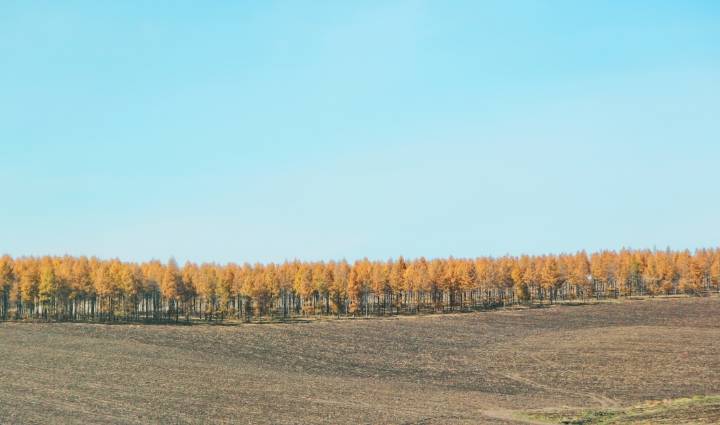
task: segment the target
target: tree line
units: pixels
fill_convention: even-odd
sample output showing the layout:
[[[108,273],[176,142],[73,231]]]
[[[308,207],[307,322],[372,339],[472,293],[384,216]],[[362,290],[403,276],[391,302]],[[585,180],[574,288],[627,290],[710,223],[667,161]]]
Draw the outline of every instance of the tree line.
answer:
[[[175,260],[138,263],[82,257],[0,257],[0,320],[125,321],[252,320],[262,318],[292,318],[315,315],[365,316],[472,310],[516,303],[525,304],[552,303],[557,301],[642,295],[688,294],[701,295],[720,290],[720,249],[687,251],[626,250],[558,255],[431,259],[403,259],[315,262],[288,261],[280,264],[196,264],[188,261],[180,268]]]

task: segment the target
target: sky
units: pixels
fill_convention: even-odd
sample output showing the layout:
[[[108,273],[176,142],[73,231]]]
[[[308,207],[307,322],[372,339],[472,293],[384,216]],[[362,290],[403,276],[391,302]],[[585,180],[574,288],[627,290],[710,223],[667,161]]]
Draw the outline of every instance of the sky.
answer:
[[[720,1],[223,1],[158,1],[1,1],[0,5],[0,252],[15,255],[84,255],[138,261],[175,257],[178,261],[255,262],[403,257],[466,257],[573,252],[577,250],[716,247],[720,234]]]

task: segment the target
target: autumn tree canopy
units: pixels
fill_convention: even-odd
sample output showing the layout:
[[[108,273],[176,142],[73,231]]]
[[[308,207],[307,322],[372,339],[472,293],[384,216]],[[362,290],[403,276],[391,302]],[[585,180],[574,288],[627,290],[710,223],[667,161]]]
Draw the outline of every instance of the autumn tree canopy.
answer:
[[[651,296],[677,294],[702,295],[720,289],[720,249],[673,251],[625,250],[536,256],[430,259],[406,259],[402,257],[385,261],[370,260],[317,262],[288,261],[278,264],[197,264],[187,261],[181,268],[173,258],[166,263],[155,261],[136,263],[81,257],[29,257],[13,258],[7,255],[0,258],[0,315],[1,319],[104,320],[175,320],[192,318],[206,320],[251,319],[257,317],[285,317],[303,315],[351,315],[404,314],[439,311],[456,311],[519,303],[550,303],[562,300],[646,295]]]

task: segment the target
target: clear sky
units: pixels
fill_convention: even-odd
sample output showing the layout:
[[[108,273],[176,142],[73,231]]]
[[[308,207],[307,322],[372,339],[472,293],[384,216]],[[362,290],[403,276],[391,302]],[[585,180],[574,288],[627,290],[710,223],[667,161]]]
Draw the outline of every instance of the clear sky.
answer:
[[[129,260],[168,259],[227,262],[374,258],[460,256],[551,253],[608,248],[690,248],[720,245],[720,1],[647,1],[324,1],[151,1],[3,1],[0,6],[0,251],[15,255],[70,254]]]

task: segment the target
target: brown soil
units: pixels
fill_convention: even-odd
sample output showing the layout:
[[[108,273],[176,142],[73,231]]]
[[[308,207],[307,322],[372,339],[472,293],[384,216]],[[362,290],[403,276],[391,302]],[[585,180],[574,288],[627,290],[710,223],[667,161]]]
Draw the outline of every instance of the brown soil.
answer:
[[[591,305],[386,319],[317,321],[310,323],[215,326],[116,325],[0,323],[0,424],[63,423],[238,423],[283,424],[308,423],[503,424],[539,422],[518,413],[539,409],[613,409],[652,400],[720,394],[720,297],[642,300]]]

